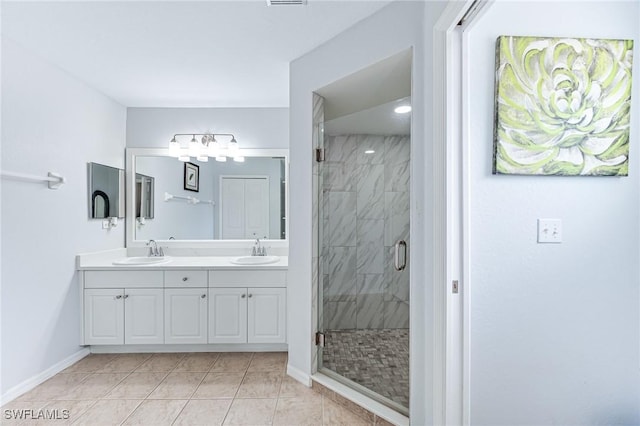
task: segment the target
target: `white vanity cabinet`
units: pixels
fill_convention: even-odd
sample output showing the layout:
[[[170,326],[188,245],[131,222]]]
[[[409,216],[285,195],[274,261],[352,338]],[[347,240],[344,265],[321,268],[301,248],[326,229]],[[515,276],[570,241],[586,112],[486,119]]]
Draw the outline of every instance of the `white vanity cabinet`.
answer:
[[[84,289],[84,340],[85,344],[124,344],[124,303],[123,299],[124,293],[124,289]]]
[[[270,271],[248,270],[250,271],[211,271],[209,277],[210,294],[209,309],[209,343],[286,343],[286,272],[278,270]]]
[[[210,343],[247,343],[247,288],[232,288],[216,287],[209,290],[209,334],[208,338]]]
[[[249,288],[247,298],[248,304],[247,317],[248,315],[247,336],[248,343],[284,343],[286,340],[286,310],[285,306],[286,292],[286,288]]]
[[[209,344],[213,351],[220,345],[253,345],[250,350],[271,350],[284,347],[286,343],[286,269],[248,269],[237,268],[203,269],[187,268],[175,268],[140,270],[112,268],[81,271],[81,282],[83,322],[83,345],[200,344]]]
[[[86,271],[84,275],[84,344],[93,345],[156,344],[164,342],[164,326],[163,322],[164,296],[161,271],[133,271],[129,274],[122,274],[126,271]]]
[[[164,344],[188,344],[207,343],[208,335],[207,331],[208,297],[207,271],[173,270],[165,271],[164,313],[165,327]]]

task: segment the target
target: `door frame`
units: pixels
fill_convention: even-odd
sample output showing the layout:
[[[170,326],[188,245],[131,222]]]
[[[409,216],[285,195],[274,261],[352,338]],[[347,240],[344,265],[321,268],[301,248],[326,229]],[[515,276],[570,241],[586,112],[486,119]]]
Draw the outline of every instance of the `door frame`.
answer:
[[[434,260],[434,338],[433,425],[470,425],[470,274],[469,270],[470,238],[468,131],[469,112],[468,107],[468,53],[466,49],[467,31],[487,9],[494,0],[449,1],[433,29],[433,158]]]

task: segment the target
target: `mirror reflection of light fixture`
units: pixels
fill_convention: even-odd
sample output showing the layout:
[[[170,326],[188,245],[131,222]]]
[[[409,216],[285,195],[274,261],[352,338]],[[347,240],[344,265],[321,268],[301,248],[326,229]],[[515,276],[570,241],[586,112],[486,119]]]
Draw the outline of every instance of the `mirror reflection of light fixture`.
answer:
[[[215,158],[219,162],[226,162],[228,157],[232,158],[237,162],[243,162],[244,158],[241,153],[237,140],[233,134],[219,133],[215,134],[211,133],[200,134],[196,133],[190,133],[186,134],[175,134],[169,143],[169,155],[176,157],[181,161],[188,162],[192,157],[201,162],[207,162],[209,157]],[[180,143],[180,137],[185,137],[191,136],[189,142],[184,145]],[[216,138],[221,136],[230,138],[225,144],[219,142]],[[201,138],[199,142],[197,138]],[[188,140],[183,138],[184,141]]]

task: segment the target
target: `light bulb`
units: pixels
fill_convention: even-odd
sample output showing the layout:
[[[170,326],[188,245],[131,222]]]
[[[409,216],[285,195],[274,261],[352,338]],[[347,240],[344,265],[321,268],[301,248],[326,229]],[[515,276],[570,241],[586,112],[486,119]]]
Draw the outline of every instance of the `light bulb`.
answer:
[[[245,162],[245,157],[243,156],[235,156],[234,159],[235,162]]]
[[[178,157],[180,154],[180,144],[178,143],[174,135],[169,144],[169,155],[174,157]]]
[[[190,159],[191,158],[187,155],[183,155],[181,154],[178,158],[178,160],[184,162],[188,162]]]
[[[234,156],[235,152],[236,154],[238,150],[239,149],[238,144],[235,138],[235,137],[232,136],[232,138],[228,144],[228,146],[227,148],[230,154],[230,155]]]
[[[412,109],[410,105],[403,105],[396,107],[394,110],[395,113],[402,114],[406,113],[411,112]]]
[[[193,157],[197,157],[199,155],[199,151],[200,145],[196,139],[194,135],[189,144],[189,149],[188,147],[189,155],[189,156]]]
[[[223,155],[220,155],[215,158],[217,162],[225,162],[227,161],[227,157]]]
[[[208,156],[206,155],[198,155],[200,156],[196,157],[197,161],[204,162],[208,162]]]
[[[219,144],[217,140],[216,141],[215,136],[211,136],[211,138],[208,145],[208,156],[213,157],[217,157],[219,153]]]

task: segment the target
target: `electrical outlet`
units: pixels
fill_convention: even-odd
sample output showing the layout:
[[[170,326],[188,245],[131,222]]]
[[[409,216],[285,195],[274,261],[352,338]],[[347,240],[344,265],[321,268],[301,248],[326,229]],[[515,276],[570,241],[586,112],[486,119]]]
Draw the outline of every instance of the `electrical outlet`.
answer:
[[[538,219],[538,243],[562,243],[562,221],[559,219]]]
[[[108,219],[106,219],[102,221],[102,229],[110,229],[110,223]]]

